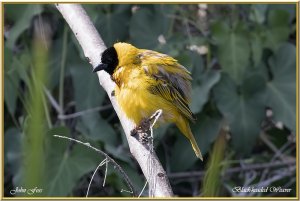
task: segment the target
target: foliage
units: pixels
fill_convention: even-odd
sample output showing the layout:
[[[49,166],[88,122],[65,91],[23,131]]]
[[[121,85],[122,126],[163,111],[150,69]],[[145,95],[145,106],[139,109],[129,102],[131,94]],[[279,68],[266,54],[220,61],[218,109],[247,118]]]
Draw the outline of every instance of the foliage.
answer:
[[[173,56],[190,71],[193,78],[192,102],[190,107],[198,119],[192,130],[205,158],[204,164],[195,157],[187,139],[172,125],[167,125],[155,130],[155,148],[168,173],[175,193],[181,196],[192,196],[191,180],[176,180],[170,175],[182,171],[204,171],[212,144],[216,140],[225,121],[231,137],[225,152],[231,156],[223,163],[235,167],[234,160],[258,162],[267,162],[274,154],[259,137],[264,132],[279,149],[288,144],[294,147],[295,143],[287,140],[296,136],[296,54],[295,5],[268,5],[260,4],[208,5],[208,8],[196,4],[172,5],[157,4],[153,5],[102,4],[96,5],[83,5],[108,47],[117,41],[127,41],[138,47],[156,50]],[[91,67],[85,59],[80,46],[60,15],[53,5],[23,4],[5,4],[4,84],[5,122],[5,195],[9,197],[12,186],[17,187],[25,176],[23,167],[24,149],[20,149],[20,145],[26,141],[31,146],[26,128],[30,122],[30,109],[33,104],[40,104],[44,101],[42,116],[45,138],[38,144],[43,147],[46,170],[42,178],[46,178],[47,184],[40,195],[47,196],[85,196],[91,173],[103,159],[91,151],[71,143],[54,138],[53,134],[69,136],[87,141],[115,158],[132,180],[137,190],[141,190],[145,181],[143,176],[131,156],[122,129],[106,95],[99,85],[97,77],[91,71]],[[49,51],[47,66],[47,85],[38,89],[44,99],[34,99],[28,102],[26,98],[35,88],[30,84],[37,78],[32,69],[36,66],[33,51],[33,32],[37,28],[36,19],[42,20],[42,30],[49,33],[51,37],[51,45],[47,47]],[[104,169],[100,169],[97,175],[97,182],[93,182],[90,192],[91,196],[131,196],[126,192],[119,192],[127,187],[122,179],[110,166],[107,176],[106,187],[100,187],[104,176]],[[232,195],[230,189],[226,191],[226,186],[243,185],[243,178],[238,179],[231,177],[222,183],[224,189],[218,192],[222,196]],[[291,149],[284,153],[290,157],[295,158],[295,149]],[[266,116],[266,110],[272,110],[273,116]],[[26,163],[40,162],[33,158]],[[295,197],[295,190],[286,195]],[[24,193],[15,196],[29,196]],[[275,127],[281,123],[283,127]],[[295,182],[290,185],[295,188]],[[284,184],[283,178],[279,183]]]
[[[203,196],[208,197],[214,197],[218,196],[219,192],[220,184],[220,174],[222,166],[221,163],[224,157],[225,149],[226,151],[226,132],[221,130],[219,135],[214,144],[212,151],[212,157],[211,157],[207,167],[207,171],[203,180],[203,187],[202,185]]]

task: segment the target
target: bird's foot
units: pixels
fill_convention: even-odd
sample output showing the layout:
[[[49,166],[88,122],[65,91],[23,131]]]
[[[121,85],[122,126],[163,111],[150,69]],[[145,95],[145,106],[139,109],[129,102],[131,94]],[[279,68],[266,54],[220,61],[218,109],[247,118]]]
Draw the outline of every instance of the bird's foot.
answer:
[[[147,146],[153,147],[153,140],[151,130],[152,132],[152,127],[153,127],[157,120],[161,115],[162,114],[162,110],[160,109],[156,111],[151,117],[142,119],[139,125],[136,126],[131,132],[131,136],[133,136],[137,139],[144,145],[149,145]]]
[[[143,144],[148,144],[149,142],[149,138],[151,138],[151,135],[150,137],[148,133],[140,133],[139,137],[139,141]]]
[[[149,137],[151,137],[150,134],[150,120],[148,119],[142,119],[142,120],[138,126],[131,131],[131,135],[134,136],[138,134],[138,140],[143,144],[147,144],[149,141]]]

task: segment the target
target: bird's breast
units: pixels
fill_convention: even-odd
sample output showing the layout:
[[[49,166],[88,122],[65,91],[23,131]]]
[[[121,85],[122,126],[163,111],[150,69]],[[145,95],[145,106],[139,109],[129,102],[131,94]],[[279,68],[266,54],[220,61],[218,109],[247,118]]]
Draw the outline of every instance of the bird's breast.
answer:
[[[126,115],[130,119],[136,124],[139,124],[143,118],[149,118],[155,111],[159,109],[163,109],[164,114],[160,119],[160,123],[166,122],[173,118],[172,106],[159,96],[153,94],[148,91],[150,83],[152,83],[147,80],[149,79],[144,73],[136,71],[127,72],[127,75],[123,74],[122,79],[118,79],[117,82],[119,82],[115,90],[115,95],[118,103],[122,110]]]
[[[116,79],[117,87],[115,91],[116,98],[122,110],[128,118],[132,120],[137,124],[151,112],[151,110],[148,105],[149,105],[148,101],[152,98],[147,89],[147,83],[143,77],[143,75],[137,71],[125,72],[120,78],[120,74]]]

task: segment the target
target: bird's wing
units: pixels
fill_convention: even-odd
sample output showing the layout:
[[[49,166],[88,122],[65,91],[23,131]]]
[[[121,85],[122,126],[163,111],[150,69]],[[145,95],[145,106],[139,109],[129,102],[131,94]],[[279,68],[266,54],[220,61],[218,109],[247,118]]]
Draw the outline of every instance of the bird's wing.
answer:
[[[182,114],[187,118],[193,121],[196,120],[188,105],[190,101],[191,84],[190,83],[191,77],[189,72],[174,59],[167,55],[155,52],[155,51],[146,50],[138,55],[141,59],[141,66],[145,72],[145,74],[152,80],[149,90],[151,93],[159,95],[170,102],[177,107]]]

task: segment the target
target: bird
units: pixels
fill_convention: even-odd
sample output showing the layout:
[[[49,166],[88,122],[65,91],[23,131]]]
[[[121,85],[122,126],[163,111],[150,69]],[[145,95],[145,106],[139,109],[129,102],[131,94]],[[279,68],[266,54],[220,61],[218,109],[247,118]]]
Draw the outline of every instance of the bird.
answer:
[[[116,84],[114,91],[114,95],[120,108],[124,112],[128,119],[132,120],[138,126],[143,119],[150,117],[153,113],[159,109],[163,111],[158,121],[159,125],[166,123],[173,123],[178,127],[182,134],[188,138],[197,157],[203,161],[202,155],[189,125],[189,121],[194,122],[197,120],[189,107],[191,100],[191,82],[192,78],[190,72],[174,58],[166,54],[160,53],[153,50],[140,49],[128,43],[122,42],[117,42],[103,52],[101,58],[101,63],[94,68],[92,72],[104,71],[108,73]]]

